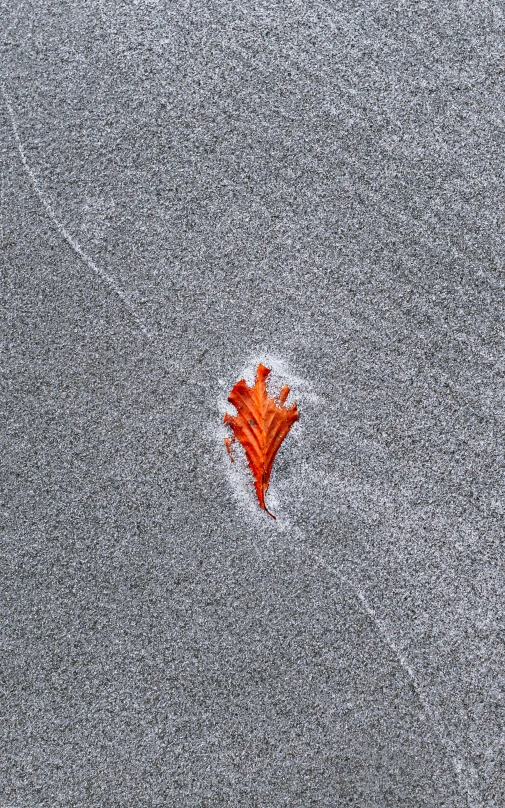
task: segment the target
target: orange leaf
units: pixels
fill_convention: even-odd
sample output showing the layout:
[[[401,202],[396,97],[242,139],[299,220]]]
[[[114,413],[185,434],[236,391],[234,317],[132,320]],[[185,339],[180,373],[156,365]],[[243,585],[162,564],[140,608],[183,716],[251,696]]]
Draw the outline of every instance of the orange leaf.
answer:
[[[286,385],[279,393],[278,402],[267,395],[266,380],[271,370],[259,363],[254,386],[250,388],[243,379],[236,383],[227,400],[237,408],[237,416],[230,416],[227,412],[224,417],[224,423],[229,425],[233,433],[233,437],[225,439],[225,444],[233,463],[232,447],[235,439],[239,441],[244,448],[248,462],[253,475],[255,488],[260,507],[275,518],[265,505],[265,495],[267,490],[274,461],[278,450],[293,424],[299,417],[296,403],[289,407],[284,407],[290,388]]]

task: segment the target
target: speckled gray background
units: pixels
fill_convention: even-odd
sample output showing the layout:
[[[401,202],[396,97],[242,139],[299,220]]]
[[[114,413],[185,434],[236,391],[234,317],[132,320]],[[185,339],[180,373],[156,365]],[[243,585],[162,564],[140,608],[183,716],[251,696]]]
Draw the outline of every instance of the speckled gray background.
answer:
[[[505,803],[504,484],[504,325],[505,10],[502,2],[299,2],[2,0],[0,139],[3,357],[1,603],[2,614],[0,808],[372,808],[502,808]],[[219,434],[220,403],[244,366],[268,354],[290,373],[302,417],[279,454],[269,494],[279,521],[258,512],[231,477]]]

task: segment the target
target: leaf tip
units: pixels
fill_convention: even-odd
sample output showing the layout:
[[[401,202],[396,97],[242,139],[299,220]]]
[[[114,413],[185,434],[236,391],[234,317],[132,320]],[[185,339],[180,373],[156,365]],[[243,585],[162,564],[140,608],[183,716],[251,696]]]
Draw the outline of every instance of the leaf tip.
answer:
[[[225,437],[224,440],[225,446],[228,453],[232,462],[234,462],[233,448],[234,438],[232,437]],[[226,420],[225,418],[225,422],[226,424]]]

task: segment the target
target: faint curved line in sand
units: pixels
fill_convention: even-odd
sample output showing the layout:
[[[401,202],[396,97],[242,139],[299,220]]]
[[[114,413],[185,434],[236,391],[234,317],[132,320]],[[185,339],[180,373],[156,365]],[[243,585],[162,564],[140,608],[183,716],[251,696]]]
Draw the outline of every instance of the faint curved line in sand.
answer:
[[[297,528],[296,532],[302,538],[297,547],[318,565],[337,578],[359,603],[363,612],[366,614],[384,643],[391,651],[400,667],[405,673],[423,710],[429,719],[439,741],[447,754],[455,774],[460,789],[465,794],[468,808],[479,808],[482,804],[480,796],[476,793],[468,773],[468,764],[462,759],[449,736],[442,721],[430,703],[412,667],[365,596],[363,592],[335,567],[331,566],[322,556],[312,550],[305,544],[303,536]]]
[[[152,338],[153,336],[125,293],[112,277],[105,272],[82,248],[76,240],[59,220],[47,196],[41,188],[34,172],[28,163],[22,142],[20,138],[16,117],[4,86],[1,84],[1,91],[8,113],[17,148],[22,164],[34,191],[47,215],[51,220],[56,229],[71,248],[94,274],[101,278],[120,299],[141,331],[145,336]]]

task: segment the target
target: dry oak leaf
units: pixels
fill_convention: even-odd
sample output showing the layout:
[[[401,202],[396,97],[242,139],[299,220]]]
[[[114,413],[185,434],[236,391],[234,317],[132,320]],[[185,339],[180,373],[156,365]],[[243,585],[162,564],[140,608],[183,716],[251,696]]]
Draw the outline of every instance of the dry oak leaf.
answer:
[[[224,423],[230,426],[233,432],[233,437],[225,439],[225,444],[233,463],[232,445],[236,438],[244,448],[249,466],[253,475],[255,488],[260,507],[275,519],[276,518],[265,505],[265,498],[275,457],[284,439],[299,416],[296,403],[288,407],[284,406],[290,390],[287,385],[282,388],[277,399],[267,396],[266,379],[272,371],[260,363],[257,369],[254,387],[249,387],[243,379],[235,384],[228,397],[228,401],[235,406],[238,414],[231,417],[227,412],[224,417]]]

